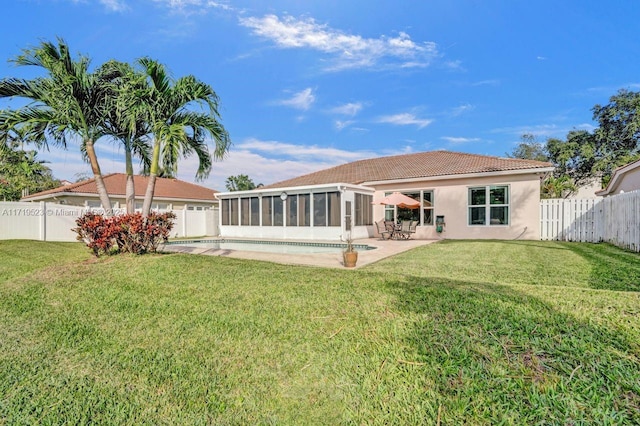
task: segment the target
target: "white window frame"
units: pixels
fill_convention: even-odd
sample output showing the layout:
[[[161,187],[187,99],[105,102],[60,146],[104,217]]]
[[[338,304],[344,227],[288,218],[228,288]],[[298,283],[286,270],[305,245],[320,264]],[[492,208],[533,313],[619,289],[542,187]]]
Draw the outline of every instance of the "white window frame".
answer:
[[[467,227],[507,227],[511,225],[511,214],[512,210],[511,205],[511,186],[508,184],[492,184],[488,185],[467,186]],[[507,223],[491,224],[491,207],[507,207]],[[507,203],[501,204],[491,204],[490,199],[490,192],[492,188],[498,188],[502,187],[506,188],[507,194],[506,192]],[[471,208],[482,208],[483,206],[485,210],[485,224],[471,224]],[[484,189],[486,192],[485,204],[477,205],[471,205],[471,191],[475,189]]]

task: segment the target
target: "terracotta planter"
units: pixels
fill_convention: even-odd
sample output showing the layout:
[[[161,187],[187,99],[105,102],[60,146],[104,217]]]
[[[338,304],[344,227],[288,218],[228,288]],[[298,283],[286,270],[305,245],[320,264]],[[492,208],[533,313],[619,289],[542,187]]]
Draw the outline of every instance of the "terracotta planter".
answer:
[[[343,263],[345,267],[355,267],[357,262],[358,254],[358,252],[354,251],[350,252],[343,252]]]

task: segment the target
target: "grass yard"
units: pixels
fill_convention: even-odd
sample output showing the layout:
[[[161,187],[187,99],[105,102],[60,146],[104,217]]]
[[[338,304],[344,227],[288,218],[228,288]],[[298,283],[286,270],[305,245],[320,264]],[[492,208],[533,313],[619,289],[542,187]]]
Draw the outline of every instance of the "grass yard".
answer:
[[[603,245],[510,241],[449,241],[425,246],[355,271],[289,266],[219,257],[180,255],[123,256],[94,260],[80,244],[0,241],[0,424],[372,424],[640,424],[640,256]]]

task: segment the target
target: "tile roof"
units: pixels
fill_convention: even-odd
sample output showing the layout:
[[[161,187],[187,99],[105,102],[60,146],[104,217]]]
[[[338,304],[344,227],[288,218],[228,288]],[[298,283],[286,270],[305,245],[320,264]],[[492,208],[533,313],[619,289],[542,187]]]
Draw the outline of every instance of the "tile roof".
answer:
[[[157,198],[215,201],[214,193],[219,192],[215,190],[176,179],[161,178],[157,178],[156,183],[154,197]],[[95,179],[93,178],[69,185],[63,185],[57,188],[32,194],[22,199],[27,201],[34,198],[40,198],[45,195],[97,194]],[[110,196],[120,196],[124,197],[125,193],[126,179],[126,175],[121,173],[115,173],[111,174],[103,175],[103,181]],[[148,181],[148,176],[135,175],[134,178],[135,196],[143,198],[145,194]]]
[[[375,158],[356,161],[272,184],[264,187],[269,188],[290,187],[334,183],[341,183],[360,184],[368,182],[403,179],[410,179],[443,176],[520,170],[531,169],[543,169],[553,167],[551,163],[529,160],[480,155],[447,151],[432,151],[418,153]]]

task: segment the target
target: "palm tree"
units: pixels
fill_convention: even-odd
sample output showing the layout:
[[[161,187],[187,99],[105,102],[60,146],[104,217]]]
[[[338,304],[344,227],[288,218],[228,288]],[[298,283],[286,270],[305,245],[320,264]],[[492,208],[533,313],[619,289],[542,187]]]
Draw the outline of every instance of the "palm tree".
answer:
[[[150,127],[154,140],[149,173],[149,179],[143,206],[143,216],[149,216],[155,189],[155,183],[161,167],[172,174],[176,174],[179,155],[186,157],[195,153],[198,158],[197,180],[208,176],[212,166],[212,159],[221,159],[228,150],[231,142],[228,133],[219,121],[218,97],[211,87],[192,76],[182,77],[176,80],[171,79],[165,67],[158,62],[149,58],[142,58],[137,61],[147,77],[148,88],[138,105],[139,113],[143,115]],[[207,106],[208,112],[199,112],[189,108],[195,105]],[[212,154],[206,142],[207,135],[213,139],[214,148]]]
[[[47,72],[47,76],[29,80],[14,78],[0,80],[0,98],[19,97],[32,101],[28,104],[15,110],[7,110],[0,112],[0,134],[20,126],[24,127],[27,139],[46,146],[49,140],[66,148],[68,141],[77,136],[81,141],[81,150],[91,166],[100,200],[107,215],[112,215],[112,207],[103,180],[94,145],[104,135],[105,99],[105,86],[99,75],[89,72],[90,59],[81,55],[77,60],[71,58],[68,45],[62,39],[58,39],[58,44],[43,42],[37,47],[23,50],[22,54],[12,60],[16,65],[39,67]]]
[[[241,174],[236,176],[230,176],[225,180],[225,185],[228,191],[243,191],[255,189],[257,187],[258,187],[248,175]]]
[[[563,198],[567,197],[576,191],[576,186],[568,175],[563,175],[558,177],[550,176],[543,182],[541,194],[542,198]]]
[[[103,79],[107,80],[113,94],[107,98],[109,105],[105,125],[107,133],[116,139],[121,141],[124,149],[125,159],[126,185],[125,190],[126,210],[129,215],[135,211],[135,191],[133,167],[133,156],[139,157],[144,169],[148,169],[150,165],[150,144],[147,136],[151,131],[142,114],[137,113],[136,103],[139,98],[138,93],[146,89],[146,76],[133,69],[129,64],[116,61],[109,61],[100,68],[99,72]]]

